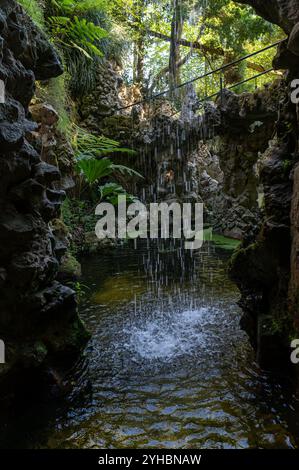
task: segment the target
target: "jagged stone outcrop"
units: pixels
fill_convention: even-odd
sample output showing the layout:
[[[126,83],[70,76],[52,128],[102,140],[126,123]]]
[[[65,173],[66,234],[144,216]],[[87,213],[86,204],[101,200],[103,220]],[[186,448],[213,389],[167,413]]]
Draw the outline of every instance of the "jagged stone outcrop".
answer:
[[[292,194],[292,186],[290,182],[290,168],[284,162],[288,161],[291,150],[288,143],[282,144],[278,142],[272,147],[268,149],[261,173],[261,180],[264,186],[265,208],[265,213],[261,230],[254,241],[244,243],[240,251],[236,253],[232,261],[231,273],[242,293],[241,305],[245,313],[242,323],[256,347],[259,363],[265,366],[281,364],[281,360],[287,357],[289,336],[292,329],[292,320],[288,310],[288,292],[290,276],[290,253],[291,247],[290,224],[290,213]]]
[[[203,142],[199,142],[198,146],[190,155],[188,164],[190,171],[190,177],[189,181],[190,187],[194,193],[199,195],[204,204],[205,223],[215,228],[217,221],[217,215],[223,207],[224,196],[222,191],[224,178],[224,174],[220,166],[219,156],[214,153],[209,151],[208,146]]]
[[[35,26],[17,3],[12,0],[1,0],[0,5],[0,79],[4,81],[6,90],[5,104],[0,104],[0,172],[1,178],[0,195],[0,336],[6,347],[6,365],[0,365],[1,392],[5,389],[3,383],[19,382],[34,369],[40,370],[64,363],[67,359],[77,354],[86,338],[85,331],[77,315],[75,295],[71,289],[62,285],[55,280],[59,265],[59,261],[63,255],[66,247],[57,244],[53,233],[49,227],[49,222],[54,218],[59,216],[60,206],[65,192],[56,188],[60,178],[60,172],[56,167],[41,160],[40,156],[27,139],[38,127],[30,118],[28,107],[35,90],[35,79],[44,80],[58,75],[63,72],[60,61],[55,51],[46,38]]]
[[[139,151],[139,158],[135,160],[141,173],[146,176],[146,199],[174,201],[199,200],[205,203],[206,222],[212,224],[219,233],[241,239],[245,236],[256,232],[259,222],[258,199],[258,179],[255,167],[260,153],[266,149],[274,130],[280,91],[279,81],[271,87],[259,90],[253,95],[249,93],[239,96],[225,89],[221,101],[216,107],[212,102],[208,104],[203,112],[193,89],[187,89],[181,112],[179,115],[168,100],[160,100],[152,103],[143,110],[138,108],[128,109],[125,114],[116,114],[105,117],[101,114],[101,108],[95,111],[89,105],[86,109],[89,121],[83,120],[83,125],[88,125],[94,132],[102,133],[121,142],[123,146],[132,146]],[[211,158],[218,161],[218,176],[212,174]],[[202,152],[204,147],[201,141],[207,141],[211,152],[206,149],[204,158]],[[96,90],[93,102],[102,101],[102,95],[97,96]],[[220,139],[212,139],[216,135],[221,135]]]

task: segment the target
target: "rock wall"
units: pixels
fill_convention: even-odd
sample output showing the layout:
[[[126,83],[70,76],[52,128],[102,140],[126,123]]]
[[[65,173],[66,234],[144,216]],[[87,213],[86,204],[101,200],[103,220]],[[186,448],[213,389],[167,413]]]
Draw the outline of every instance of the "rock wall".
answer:
[[[291,311],[294,313],[295,325],[295,329],[299,332],[299,165],[298,162],[294,170],[294,176],[293,181],[294,181],[292,198],[291,217],[291,235],[292,239],[291,262],[291,278],[289,286],[289,298]]]
[[[18,4],[12,0],[0,0],[0,79],[5,83],[6,95],[4,104],[0,104],[0,209],[0,338],[5,341],[6,353],[6,364],[0,366],[1,395],[13,383],[13,389],[17,390],[15,383],[22,383],[26,380],[26,387],[30,386],[31,371],[35,371],[32,376],[37,378],[37,371],[49,370],[65,364],[78,353],[87,336],[77,314],[75,295],[71,289],[62,285],[55,280],[59,265],[59,261],[66,248],[57,242],[49,226],[49,222],[59,215],[61,202],[65,193],[59,187],[60,174],[57,168],[41,160],[40,156],[29,143],[28,138],[38,127],[31,119],[28,107],[35,90],[35,80],[44,80],[60,75],[63,71],[60,61],[55,51],[46,38],[34,25]]]
[[[218,232],[230,237],[240,239],[252,239],[259,227],[261,216],[259,196],[260,185],[259,174],[260,161],[263,153],[267,149],[275,131],[275,123],[280,101],[284,99],[285,89],[279,79],[273,83],[256,90],[255,93],[245,93],[238,95],[228,90],[223,90],[222,98],[217,100],[216,104],[210,103],[206,106],[204,118],[207,122],[209,128],[213,130],[212,137],[207,139],[207,144],[212,154],[217,155],[219,159],[219,164],[223,174],[223,180],[219,188],[222,197],[215,200],[213,211],[214,219],[214,229]]]
[[[120,96],[120,93],[123,87],[123,80],[118,66],[112,62],[104,61],[98,68],[97,78],[96,83],[92,92],[77,99],[77,105],[78,115],[81,125],[89,130],[97,133],[101,133],[104,126],[103,122],[107,118],[116,113],[118,109],[125,105]]]
[[[242,248],[233,258],[231,268],[232,276],[239,286],[242,294],[241,305],[244,311],[243,324],[256,347],[259,362],[266,367],[279,367],[282,361],[289,364],[290,339],[299,335],[298,317],[299,313],[299,281],[298,270],[299,262],[298,239],[299,212],[298,197],[299,189],[298,166],[298,139],[299,131],[297,106],[291,102],[291,80],[299,77],[299,55],[294,54],[299,50],[299,38],[297,34],[299,15],[299,2],[295,0],[275,0],[269,1],[249,0],[240,2],[249,4],[256,8],[257,12],[265,18],[279,25],[290,35],[289,40],[281,45],[274,60],[274,67],[288,71],[282,83],[285,92],[281,95],[277,108],[277,118],[275,128],[275,139],[266,151],[262,160],[261,179],[264,189],[265,210],[261,230],[254,240],[250,240],[244,243]]]

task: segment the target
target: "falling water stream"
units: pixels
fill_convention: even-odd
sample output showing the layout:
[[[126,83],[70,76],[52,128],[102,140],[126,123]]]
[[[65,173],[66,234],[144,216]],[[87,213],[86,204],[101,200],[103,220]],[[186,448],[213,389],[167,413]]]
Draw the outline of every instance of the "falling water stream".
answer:
[[[295,419],[296,398],[292,394],[292,390],[260,370],[254,361],[254,356],[246,335],[239,326],[241,312],[237,305],[239,294],[234,284],[227,278],[226,265],[231,253],[211,242],[206,242],[198,253],[184,252],[180,248],[141,244],[135,249],[129,245],[101,256],[93,256],[83,260],[83,284],[90,286],[81,303],[81,314],[93,335],[82,360],[74,372],[75,388],[66,399],[54,406],[46,402],[27,410],[13,430],[13,445],[29,447],[58,448],[244,448],[252,447],[271,448],[293,448],[298,444],[298,423]]]

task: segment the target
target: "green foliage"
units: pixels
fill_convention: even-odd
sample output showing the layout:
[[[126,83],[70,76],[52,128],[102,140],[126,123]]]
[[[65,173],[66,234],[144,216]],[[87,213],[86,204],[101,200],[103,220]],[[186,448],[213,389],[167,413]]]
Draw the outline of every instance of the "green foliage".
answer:
[[[67,227],[72,228],[74,227],[72,218],[73,214],[72,210],[71,209],[71,202],[69,198],[67,197],[66,197],[63,202],[61,206],[61,215],[64,222],[67,226]]]
[[[131,149],[125,148],[120,147],[120,144],[116,141],[103,136],[96,136],[90,133],[79,127],[74,125],[74,131],[75,131],[73,140],[74,146],[77,152],[77,159],[88,158],[98,158],[106,155],[110,155],[114,153],[123,153],[129,155],[136,155],[135,151]]]
[[[284,37],[284,33],[276,26],[265,21],[251,8],[245,5],[241,5],[232,0],[182,0],[179,5],[181,18],[183,22],[183,38],[191,43],[197,41],[203,46],[204,50],[193,48],[190,54],[190,47],[180,46],[180,59],[187,58],[186,62],[180,68],[180,75],[181,81],[187,81],[208,71],[217,68],[242,56],[260,49]],[[154,92],[158,92],[168,88],[168,75],[167,70],[170,58],[170,41],[174,2],[167,0],[111,0],[111,11],[117,21],[123,21],[129,32],[131,38],[138,46],[138,38],[143,35],[145,78],[145,85],[154,85]],[[227,71],[224,76],[227,86],[253,76],[264,69],[269,69],[275,52],[274,48],[247,62]],[[196,83],[196,88],[200,97],[208,96],[219,90],[219,84],[220,76],[213,76]],[[276,77],[273,75],[260,77],[256,82],[250,82],[240,87],[237,91],[251,90]],[[168,36],[168,41],[147,33],[153,31]]]
[[[76,49],[91,60],[93,55],[101,57],[103,54],[96,44],[102,39],[108,36],[107,31],[91,22],[88,21],[84,18],[79,18],[75,16],[72,18],[61,16],[48,17],[48,21],[51,34],[55,39],[56,43],[60,44],[63,48],[67,47]]]
[[[118,196],[122,195],[126,196],[126,199],[128,203],[132,203],[136,201],[136,197],[132,195],[127,193],[122,186],[116,183],[110,182],[112,183],[106,183],[105,185],[101,186],[98,188],[102,199],[114,205],[118,204]]]
[[[113,164],[113,172],[119,173],[123,175],[124,176],[134,177],[143,178],[143,176],[138,172],[133,169],[123,165],[119,165]]]
[[[114,164],[112,160],[106,156],[116,153],[125,153],[131,155],[137,154],[132,149],[121,148],[119,143],[103,136],[96,136],[91,134],[76,126],[76,132],[74,140],[74,146],[76,150],[76,155],[77,163],[76,167],[79,174],[93,191],[96,184],[105,178],[119,175],[131,178],[142,178],[142,175],[133,169],[123,165]],[[97,191],[102,199],[105,198],[114,204],[119,194],[125,194],[129,200],[134,198],[132,195],[128,194],[124,188],[116,183],[110,181],[106,185],[98,187]],[[96,196],[92,193],[94,198]]]
[[[89,2],[74,0],[47,0],[46,18],[50,34],[55,44],[63,53],[65,59],[66,67],[70,77],[69,88],[74,95],[79,95],[91,89],[95,82],[96,70],[95,63],[104,56],[101,46],[101,41],[107,37],[108,33],[105,28],[105,24],[99,24],[97,21],[97,14],[102,2],[98,1]],[[91,17],[91,13],[93,8],[97,9],[94,12],[95,18]]]
[[[225,250],[229,250],[233,251],[240,247],[241,243],[241,241],[239,240],[233,239],[213,232],[213,230],[210,226],[210,228],[204,229],[203,233],[204,241],[212,242],[217,248],[220,248]]]
[[[230,238],[217,234],[213,233],[212,242],[219,248],[226,250],[231,250],[233,251],[238,248],[241,244],[240,240],[238,240]]]
[[[64,201],[61,208],[62,214],[62,218],[67,227],[74,233],[78,228],[82,227],[84,233],[94,231],[97,219],[94,213],[94,205],[88,200],[81,200],[74,198],[71,199],[67,197]],[[72,245],[72,252],[75,252],[74,248]],[[72,242],[75,240],[73,238]]]
[[[110,159],[104,158],[100,160],[92,159],[87,159],[83,158],[79,159],[76,166],[79,173],[84,175],[85,178],[89,185],[93,185],[96,182],[107,176],[110,176],[113,172],[113,164]]]
[[[72,255],[75,256],[83,251],[85,246],[85,234],[90,233],[94,233],[95,227],[98,219],[95,214],[95,205],[89,199],[80,200],[74,197],[70,198],[67,197],[64,201],[61,208],[61,214],[63,221],[72,235],[69,250]]]
[[[78,159],[77,164],[77,169],[85,178],[89,185],[93,186],[92,185],[102,179],[115,173],[119,173],[132,177],[136,176],[143,178],[140,174],[134,170],[128,167],[121,165],[115,165],[110,159],[105,157],[99,160],[90,158],[84,158]]]
[[[28,14],[37,25],[43,30],[45,30],[45,24],[44,17],[43,4],[41,1],[37,0],[19,0],[17,1],[21,4]]]
[[[91,11],[97,10],[107,10],[107,0],[49,0],[48,2],[52,7],[54,9],[59,12],[63,11],[63,12],[76,15],[81,14],[85,14]]]
[[[79,305],[82,300],[87,294],[87,293],[90,289],[90,287],[86,285],[79,281],[72,281],[65,283],[68,284],[76,293],[76,298]]]
[[[127,47],[127,40],[126,35],[121,25],[117,25],[112,22],[110,12],[110,2],[106,0],[20,0],[20,3],[39,27],[45,31],[64,57],[65,65],[70,77],[68,86],[74,95],[81,95],[90,91],[95,84],[99,65],[106,58],[113,58],[119,65],[123,59],[124,52]]]
[[[150,35],[147,31],[154,31],[170,37],[173,12],[173,3],[166,0],[19,0],[34,20],[48,30],[50,37],[63,53],[70,78],[68,85],[74,95],[81,95],[90,91],[95,85],[99,64],[106,58],[113,58],[119,63],[123,60],[130,39],[132,45],[124,75],[130,80],[133,76],[132,50],[134,54],[141,55],[144,66],[144,86],[154,84],[154,91],[160,91],[168,86],[168,72],[159,74],[169,63],[169,50],[170,42]],[[180,46],[181,59],[189,55],[185,64],[180,67],[181,81],[186,81],[195,76],[234,60],[236,58],[259,49],[283,37],[283,32],[277,27],[263,20],[248,6],[239,4],[232,0],[182,0],[180,6],[183,28],[183,38],[190,42],[198,40],[205,50],[193,49],[190,54],[190,47]],[[276,49],[272,49],[225,72],[224,77],[226,86],[251,77],[264,69],[269,69]],[[196,83],[196,89],[200,97],[208,96],[218,91],[220,76],[213,76]],[[236,92],[250,91],[275,78],[275,74],[270,74],[236,88]],[[45,5],[45,20],[43,16],[42,5]]]
[[[41,99],[52,105],[59,115],[58,130],[65,135],[70,132],[71,125],[71,121],[68,109],[70,100],[68,91],[69,85],[69,75],[66,73],[56,78],[50,79],[49,81],[37,83],[37,88],[36,95]],[[39,0],[19,0],[19,2],[24,8],[33,21],[46,33],[49,35],[48,26],[44,15],[45,1]],[[64,61],[62,50],[60,49],[59,53],[63,60]],[[50,39],[54,40],[52,36]]]
[[[66,66],[70,76],[70,81],[69,85],[70,89],[74,95],[82,95],[91,91],[96,82],[97,75],[99,64],[106,58],[114,58],[117,62],[121,62],[123,50],[126,44],[124,33],[117,36],[109,14],[109,0],[47,0],[47,5],[45,14],[50,34],[54,42],[63,52],[65,58]]]
[[[37,89],[37,93],[38,97],[52,105],[57,112],[59,116],[58,126],[58,130],[64,135],[71,135],[72,131],[72,127],[70,113],[69,109],[70,105],[70,99],[68,91],[68,77],[66,73],[56,78],[50,79],[46,84],[42,83],[38,83]]]

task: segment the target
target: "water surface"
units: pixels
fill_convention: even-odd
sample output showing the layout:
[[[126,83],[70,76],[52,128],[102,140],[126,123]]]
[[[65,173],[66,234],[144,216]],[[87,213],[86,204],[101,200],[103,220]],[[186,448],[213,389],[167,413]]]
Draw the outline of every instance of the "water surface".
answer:
[[[113,251],[104,256],[93,256],[83,260],[83,284],[89,287],[81,303],[81,314],[93,335],[81,362],[74,373],[75,389],[65,402],[46,412],[44,407],[31,411],[31,422],[19,439],[29,447],[68,448],[213,448],[288,448],[296,446],[296,423],[294,406],[299,406],[292,393],[260,370],[254,362],[254,356],[246,335],[239,327],[241,312],[237,304],[239,293],[227,276],[226,265],[231,253],[209,242],[197,253],[184,252],[179,248],[138,245],[138,249],[128,246]]]

